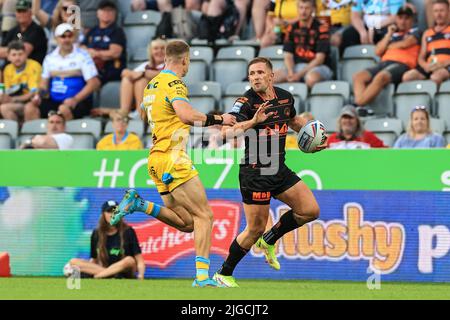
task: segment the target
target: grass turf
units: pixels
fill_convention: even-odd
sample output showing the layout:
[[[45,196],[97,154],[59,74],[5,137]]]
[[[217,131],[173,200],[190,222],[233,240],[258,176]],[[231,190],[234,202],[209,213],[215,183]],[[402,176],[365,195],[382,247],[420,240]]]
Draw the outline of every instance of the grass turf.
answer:
[[[134,280],[104,280],[82,279],[80,290],[71,290],[67,289],[65,278],[15,278],[0,278],[0,300],[19,299],[86,299],[91,300],[102,299],[151,299],[174,300],[279,300],[344,299],[348,300],[363,299],[450,299],[450,284],[416,283],[381,283],[381,290],[370,290],[366,287],[366,283],[358,282],[330,281],[305,281],[239,280],[240,288],[191,288],[192,279],[180,279],[162,280],[150,279],[142,281]]]

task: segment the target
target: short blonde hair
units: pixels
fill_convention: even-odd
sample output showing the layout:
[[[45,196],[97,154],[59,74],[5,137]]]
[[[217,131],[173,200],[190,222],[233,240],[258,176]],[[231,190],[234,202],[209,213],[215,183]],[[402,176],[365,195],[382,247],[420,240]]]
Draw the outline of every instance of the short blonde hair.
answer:
[[[188,44],[185,41],[181,40],[172,40],[167,43],[166,50],[166,59],[170,61],[181,61],[186,55],[189,56],[190,48]]]
[[[149,43],[147,47],[147,55],[150,62],[154,63],[151,51],[153,47],[159,44],[164,45],[165,48],[167,45],[167,41],[163,39],[159,38],[156,38]]]
[[[420,112],[424,113],[427,120],[427,133],[429,134],[433,133],[432,132],[430,125],[430,118],[428,110],[424,107],[418,106],[420,107],[416,107],[411,111],[410,118],[409,123],[408,121],[407,132],[408,136],[413,137],[415,134],[415,132],[412,125],[413,119],[413,117],[416,112]]]
[[[126,119],[127,123],[129,120],[128,114],[125,111],[121,110],[114,110],[110,112],[110,119],[113,120],[115,119],[113,118],[119,117],[123,119]]]

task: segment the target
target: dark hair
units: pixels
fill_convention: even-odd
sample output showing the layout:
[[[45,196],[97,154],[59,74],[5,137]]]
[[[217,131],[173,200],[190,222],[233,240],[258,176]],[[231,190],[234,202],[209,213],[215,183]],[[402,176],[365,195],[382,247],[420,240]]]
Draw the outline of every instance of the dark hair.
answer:
[[[450,7],[449,1],[447,0],[433,0],[433,5],[436,4],[444,4],[448,7]]]
[[[15,40],[9,43],[7,48],[8,52],[12,50],[18,50],[16,51],[25,50],[25,47],[23,42],[19,40]]]
[[[248,74],[248,71],[251,65],[258,63],[265,63],[267,67],[271,70],[273,70],[273,66],[271,62],[268,58],[262,57],[256,57],[250,61],[248,65],[247,72]]]
[[[189,54],[190,47],[189,46],[185,41],[179,40],[171,40],[173,41],[169,41],[166,47],[166,57],[169,59],[176,60],[178,61],[182,59],[184,55]]]
[[[98,262],[104,267],[108,267],[108,254],[106,245],[107,243],[108,232],[111,227],[109,223],[106,220],[104,212],[102,212],[99,219],[97,228],[98,236],[97,248],[98,250]],[[120,253],[122,259],[124,255],[124,232],[130,227],[126,223],[121,220],[116,226],[116,228],[119,234],[120,240]]]

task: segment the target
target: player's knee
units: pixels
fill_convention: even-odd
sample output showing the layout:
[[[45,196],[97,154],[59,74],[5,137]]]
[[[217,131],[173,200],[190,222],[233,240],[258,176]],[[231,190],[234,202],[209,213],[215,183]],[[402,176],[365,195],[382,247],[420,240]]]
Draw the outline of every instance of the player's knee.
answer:
[[[69,264],[73,266],[76,265],[74,266],[78,265],[79,261],[80,260],[76,258],[72,258],[71,260],[70,258]]]
[[[385,72],[381,72],[375,77],[374,81],[380,86],[383,86],[389,83],[391,78],[389,74]]]

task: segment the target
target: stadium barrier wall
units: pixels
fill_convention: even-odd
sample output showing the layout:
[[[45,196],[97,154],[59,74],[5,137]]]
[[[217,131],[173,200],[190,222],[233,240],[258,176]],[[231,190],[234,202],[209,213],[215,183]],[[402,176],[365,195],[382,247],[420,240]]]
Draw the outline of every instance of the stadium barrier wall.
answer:
[[[450,150],[382,150],[334,151],[330,150],[309,156],[295,151],[287,153],[287,163],[313,189],[321,208],[320,219],[284,236],[277,246],[281,271],[272,271],[257,248],[253,248],[236,270],[235,275],[240,278],[345,280],[364,281],[373,276],[381,277],[381,281],[449,282],[450,278],[450,192],[450,154]],[[102,202],[109,199],[121,199],[125,187],[134,186],[146,198],[161,204],[161,200],[154,186],[149,185],[146,170],[146,152],[94,152],[10,151],[0,153],[1,162],[0,189],[0,252],[9,252],[13,275],[32,275],[61,276],[64,264],[72,257],[88,258],[91,232],[98,222]],[[220,155],[206,156],[196,166],[205,185],[215,219],[212,239],[211,272],[218,268],[227,254],[230,242],[246,226],[237,178],[238,167],[233,161],[234,153],[225,158]],[[193,278],[194,267],[193,234],[182,233],[142,214],[127,216],[127,222],[136,229],[147,267],[146,278]],[[283,203],[272,200],[268,228],[288,209]],[[201,153],[192,156],[206,155]]]

